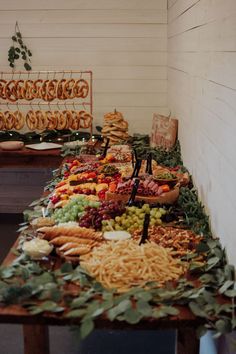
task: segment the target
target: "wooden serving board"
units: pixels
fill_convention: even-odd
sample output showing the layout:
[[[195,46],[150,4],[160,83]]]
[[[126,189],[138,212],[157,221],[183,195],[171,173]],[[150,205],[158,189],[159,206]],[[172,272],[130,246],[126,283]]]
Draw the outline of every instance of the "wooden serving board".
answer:
[[[174,189],[159,196],[146,196],[136,195],[135,199],[136,201],[140,201],[142,200],[146,202],[147,203],[154,204],[158,203],[163,204],[172,204],[176,202],[178,198],[179,194],[179,187],[175,187]],[[128,194],[124,195],[115,193],[107,192],[106,191],[105,200],[108,200],[121,201],[125,203],[128,202],[130,196]]]

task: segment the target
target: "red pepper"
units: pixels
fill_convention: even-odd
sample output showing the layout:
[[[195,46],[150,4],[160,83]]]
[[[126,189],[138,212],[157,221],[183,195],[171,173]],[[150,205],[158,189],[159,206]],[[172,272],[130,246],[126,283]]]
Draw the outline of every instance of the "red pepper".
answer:
[[[56,187],[57,188],[62,186],[66,184],[66,181],[62,180],[64,181],[59,182]]]
[[[170,189],[169,185],[165,184],[160,187],[161,188],[163,193],[171,191],[170,190]]]
[[[59,202],[60,201],[60,197],[58,196],[52,196],[50,199],[53,204],[55,204]]]
[[[87,177],[88,179],[90,178],[93,179],[91,178],[96,178],[97,176],[98,175],[94,172],[89,172]]]
[[[100,191],[99,190],[98,195],[99,199],[104,200],[105,198],[106,193],[107,189],[104,189]]]
[[[67,188],[64,189],[59,191],[61,195],[62,194],[67,193]]]

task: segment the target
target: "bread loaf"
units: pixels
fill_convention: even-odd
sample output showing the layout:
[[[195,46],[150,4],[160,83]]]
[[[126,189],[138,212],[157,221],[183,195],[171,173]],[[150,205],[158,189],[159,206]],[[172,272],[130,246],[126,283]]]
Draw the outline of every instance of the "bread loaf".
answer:
[[[24,144],[22,141],[4,141],[6,142],[1,142],[0,145],[0,149],[5,150],[19,150],[23,148]]]

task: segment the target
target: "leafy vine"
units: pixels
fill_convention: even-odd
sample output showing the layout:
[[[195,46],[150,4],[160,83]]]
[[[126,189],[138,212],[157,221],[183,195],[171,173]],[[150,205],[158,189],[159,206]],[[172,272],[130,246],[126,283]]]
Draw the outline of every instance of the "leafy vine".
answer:
[[[28,48],[23,41],[23,38],[18,24],[16,21],[15,28],[15,32],[13,36],[12,37],[12,46],[9,48],[8,53],[8,58],[9,66],[13,69],[15,68],[16,64],[16,60],[20,59],[21,58],[24,62],[24,66],[25,70],[29,71],[32,69],[31,65],[31,61],[32,53]]]

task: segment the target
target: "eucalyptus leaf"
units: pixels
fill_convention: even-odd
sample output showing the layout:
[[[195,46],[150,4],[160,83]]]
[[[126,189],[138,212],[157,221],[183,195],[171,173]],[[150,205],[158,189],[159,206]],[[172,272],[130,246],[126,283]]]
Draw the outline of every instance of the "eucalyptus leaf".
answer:
[[[27,71],[30,71],[32,69],[30,65],[28,63],[24,63],[24,66]]]
[[[152,292],[144,291],[140,291],[142,292],[138,292],[137,295],[136,293],[134,297],[137,299],[139,299],[145,301],[150,301],[153,297],[151,293]]]
[[[199,338],[203,336],[207,333],[207,328],[204,326],[202,325],[198,327],[196,331],[196,335],[198,339]]]
[[[36,315],[42,313],[43,311],[44,310],[40,308],[42,307],[36,306],[31,306],[33,307],[29,307],[28,311],[29,309],[29,311],[32,315]]]
[[[189,305],[189,307],[193,313],[193,314],[197,316],[206,318],[207,316],[207,315],[203,309],[201,308],[200,307],[196,302],[190,302]]]
[[[64,307],[58,306],[59,305],[55,302],[51,301],[46,301],[42,303],[41,303],[39,307],[44,311],[56,312],[60,312],[64,311]]]
[[[158,309],[154,309],[152,313],[152,317],[155,318],[162,318],[167,316],[167,314],[160,308]]]
[[[87,319],[81,323],[80,330],[81,339],[84,339],[86,337],[93,331],[94,327],[94,323],[92,319]]]
[[[232,290],[228,290],[224,292],[224,295],[228,297],[236,297],[236,289]]]
[[[127,310],[131,308],[132,306],[132,302],[128,299],[122,300],[119,304],[108,311],[108,318],[112,321],[119,315],[123,313]]]
[[[143,316],[138,310],[133,308],[130,308],[125,311],[124,316],[125,321],[131,324],[135,324],[139,322],[142,318]]]
[[[200,242],[197,246],[196,250],[198,251],[196,252],[207,252],[209,250],[209,246],[208,244],[204,242]]]
[[[165,314],[171,315],[175,316],[173,315],[177,315],[179,314],[179,310],[177,308],[170,306],[162,306],[161,309]]]
[[[40,204],[41,200],[42,199],[38,199],[34,200],[31,204],[30,202],[29,206],[32,207]]]
[[[232,326],[230,320],[228,319],[218,319],[220,320],[216,321],[215,326],[217,330],[219,333],[224,334],[228,333],[232,330]]]
[[[72,264],[70,263],[64,263],[61,267],[60,269],[61,273],[71,273],[73,270]]]
[[[219,290],[219,293],[222,294],[227,290],[234,285],[234,281],[232,280],[227,280],[224,284],[224,286],[223,284]]]
[[[86,309],[77,309],[75,310],[71,310],[71,311],[67,313],[65,317],[72,318],[79,318],[83,316],[85,313],[86,315]]]
[[[26,226],[22,226],[16,230],[18,231],[16,232],[21,232],[27,229],[28,229],[28,225],[24,225]]]
[[[206,268],[208,269],[206,270],[209,270],[218,264],[220,260],[218,257],[214,257],[210,258],[207,262],[207,266],[208,265]]]
[[[8,279],[12,277],[14,273],[14,268],[12,267],[7,267],[3,268],[0,270],[1,278],[4,279]]]
[[[104,311],[104,308],[102,307],[98,308],[91,314],[92,319],[93,318],[100,316]]]
[[[140,299],[141,300],[138,300],[136,304],[137,308],[137,311],[141,314],[146,317],[150,317],[152,313],[152,308],[149,304],[149,303],[145,301]]]

